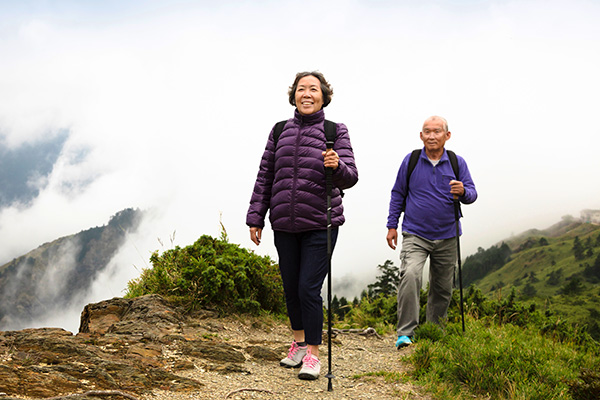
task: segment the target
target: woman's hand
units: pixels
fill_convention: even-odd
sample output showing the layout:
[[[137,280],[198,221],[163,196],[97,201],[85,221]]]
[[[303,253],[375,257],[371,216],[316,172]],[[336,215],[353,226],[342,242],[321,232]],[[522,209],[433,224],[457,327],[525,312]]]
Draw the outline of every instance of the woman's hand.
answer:
[[[330,168],[336,169],[338,167],[339,163],[339,157],[337,153],[333,150],[332,149],[328,149],[327,151],[322,152],[322,154],[324,158],[324,166]]]
[[[261,243],[262,228],[254,227],[250,227],[250,235],[251,241],[255,243],[257,246]]]

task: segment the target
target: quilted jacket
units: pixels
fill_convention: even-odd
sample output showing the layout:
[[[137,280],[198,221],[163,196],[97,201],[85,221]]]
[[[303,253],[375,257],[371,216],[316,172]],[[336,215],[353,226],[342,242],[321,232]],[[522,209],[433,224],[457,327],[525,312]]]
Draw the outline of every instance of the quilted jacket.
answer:
[[[327,205],[325,172],[322,153],[326,148],[326,141],[324,131],[324,110],[310,115],[302,115],[296,110],[293,118],[288,120],[275,146],[272,129],[262,157],[246,220],[247,226],[263,228],[266,214],[270,209],[269,217],[273,231],[295,232],[327,229],[326,212]],[[347,127],[340,123],[337,127],[336,137],[333,148],[338,154],[340,158],[338,167],[333,171],[332,210],[332,227],[341,226],[344,220],[341,190],[354,186],[359,179]]]

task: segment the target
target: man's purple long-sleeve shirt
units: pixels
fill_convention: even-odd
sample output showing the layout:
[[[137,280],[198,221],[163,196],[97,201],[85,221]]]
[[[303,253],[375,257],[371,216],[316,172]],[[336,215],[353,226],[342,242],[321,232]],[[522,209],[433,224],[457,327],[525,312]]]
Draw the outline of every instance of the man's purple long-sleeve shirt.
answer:
[[[387,228],[397,229],[400,216],[404,211],[402,231],[417,235],[429,240],[440,240],[455,237],[456,231],[453,197],[450,191],[449,180],[457,180],[463,183],[465,194],[458,198],[460,202],[466,204],[473,203],[477,198],[477,192],[466,163],[464,159],[457,155],[459,177],[455,177],[447,152],[444,152],[438,164],[434,167],[427,157],[424,148],[411,175],[407,194],[407,175],[410,152],[404,159],[399,169],[396,181],[392,189],[387,224]]]

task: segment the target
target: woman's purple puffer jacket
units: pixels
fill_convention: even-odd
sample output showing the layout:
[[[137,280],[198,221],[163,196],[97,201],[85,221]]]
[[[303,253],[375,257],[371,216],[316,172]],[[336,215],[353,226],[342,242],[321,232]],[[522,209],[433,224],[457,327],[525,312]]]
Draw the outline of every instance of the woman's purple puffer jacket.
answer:
[[[274,148],[273,129],[271,132],[260,165],[246,220],[247,226],[263,228],[266,212],[270,209],[270,222],[274,231],[282,231],[295,233],[313,230],[322,230],[327,228],[326,213],[327,204],[325,171],[322,153],[326,148],[326,141],[324,131],[324,110],[307,116],[300,114],[296,109],[294,118],[288,120],[277,142],[277,149]],[[332,226],[337,227],[344,223],[342,199],[340,190],[354,186],[359,179],[347,128],[344,124],[337,124],[337,131],[333,149],[339,154],[339,166],[333,171],[332,210]]]

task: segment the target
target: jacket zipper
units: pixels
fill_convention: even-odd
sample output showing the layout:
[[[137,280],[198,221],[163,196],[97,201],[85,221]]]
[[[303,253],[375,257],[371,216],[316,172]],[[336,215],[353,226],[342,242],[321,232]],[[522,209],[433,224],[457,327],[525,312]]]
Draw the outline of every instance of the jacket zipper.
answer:
[[[292,186],[290,206],[290,220],[292,227],[295,226],[296,210],[296,193],[298,174],[298,151],[301,133],[303,126],[302,120],[299,124],[298,134],[296,135],[296,139],[294,149],[294,166],[293,173]]]

